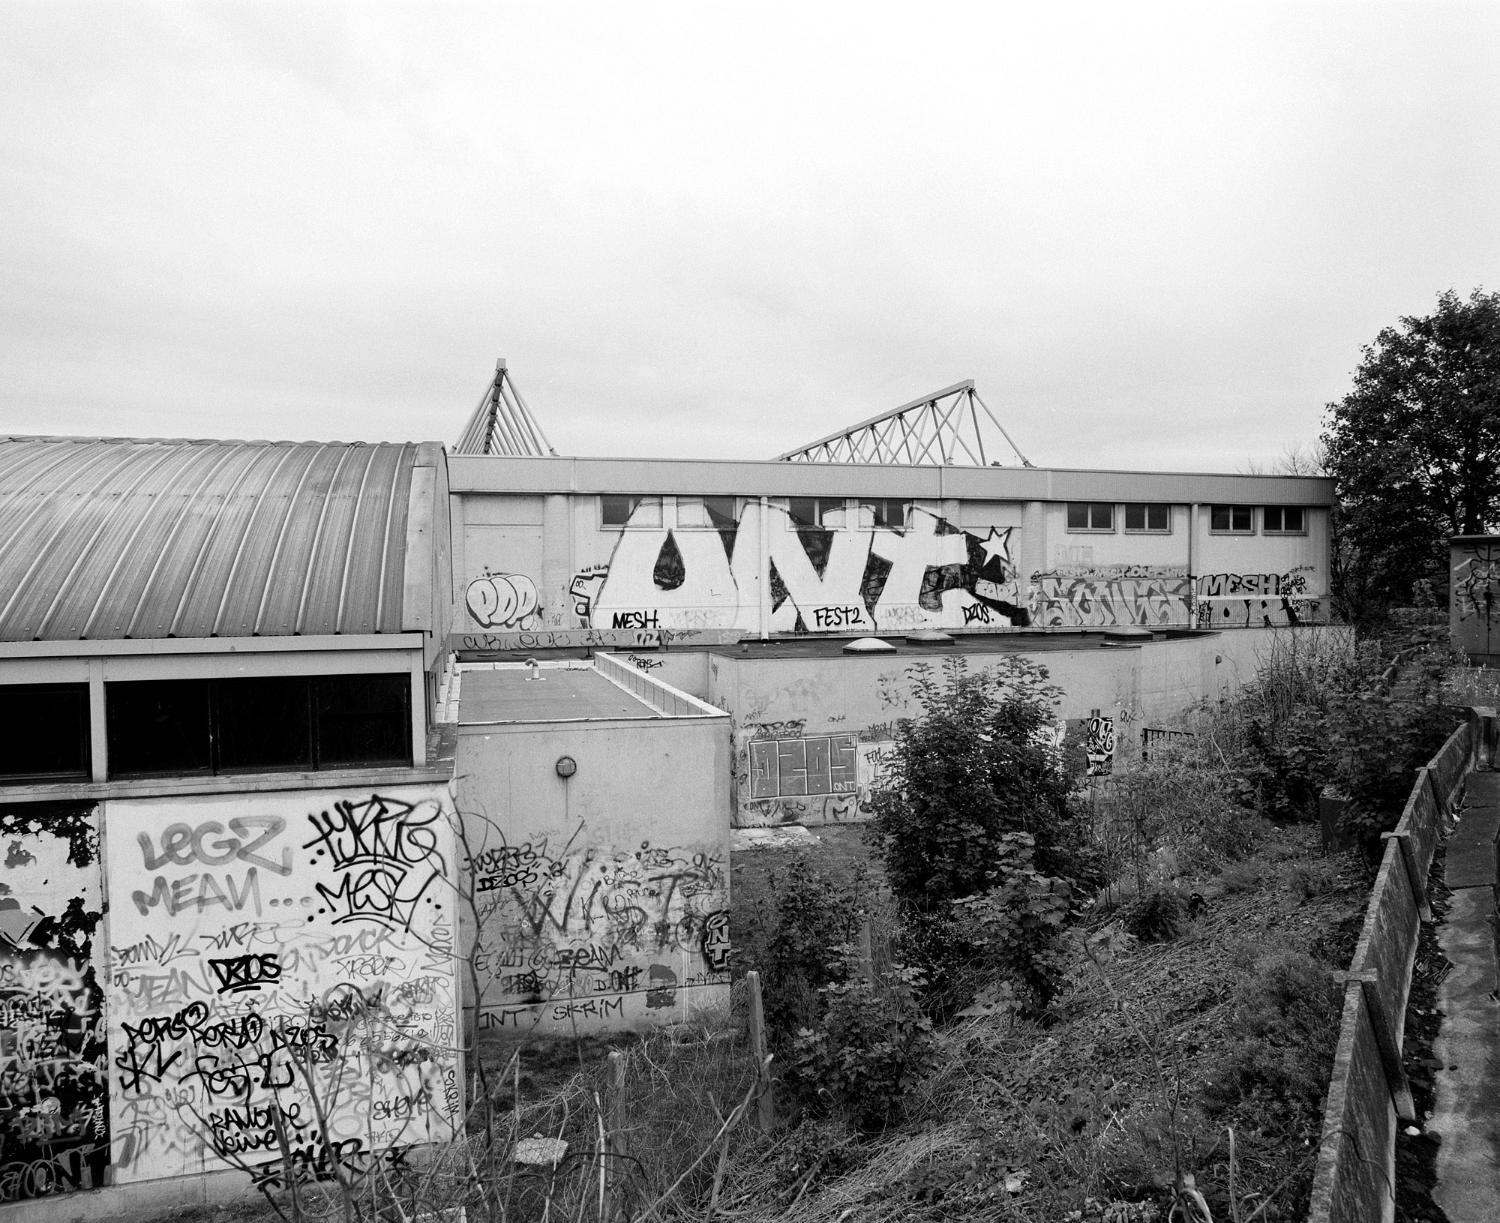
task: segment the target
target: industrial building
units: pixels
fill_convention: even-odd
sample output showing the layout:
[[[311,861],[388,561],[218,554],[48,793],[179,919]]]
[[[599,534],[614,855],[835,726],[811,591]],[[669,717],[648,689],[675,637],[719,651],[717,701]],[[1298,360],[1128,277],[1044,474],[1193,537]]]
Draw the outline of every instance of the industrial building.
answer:
[[[266,1178],[280,1163],[254,1102],[295,1096],[286,1063],[297,1052],[367,1085],[318,1133],[310,1124],[294,1143],[312,1176],[334,1142],[351,1167],[450,1133],[462,1115],[464,1029],[623,1027],[681,1019],[726,997],[730,827],[861,819],[897,720],[912,713],[911,666],[958,653],[975,666],[1016,651],[1039,656],[1064,692],[1059,723],[1085,737],[1090,770],[1107,771],[1197,701],[1229,691],[1253,673],[1257,650],[1286,628],[1326,624],[1331,482],[1307,478],[1070,470],[994,464],[972,384],[962,384],[773,460],[754,462],[555,457],[502,367],[457,445],[10,438],[0,444],[0,680],[11,716],[0,750],[2,1056],[13,1088],[0,1103],[0,1216],[78,1190],[143,1191],[207,1171]],[[480,967],[478,987],[459,978],[463,961]]]

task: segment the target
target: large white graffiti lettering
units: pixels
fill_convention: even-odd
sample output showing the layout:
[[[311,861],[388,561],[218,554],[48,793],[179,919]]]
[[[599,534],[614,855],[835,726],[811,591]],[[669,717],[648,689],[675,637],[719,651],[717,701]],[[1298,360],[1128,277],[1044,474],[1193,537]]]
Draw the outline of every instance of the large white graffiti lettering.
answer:
[[[972,624],[982,608],[985,622],[1006,626],[1027,624],[1010,549],[1011,527],[964,530],[925,510],[912,508],[904,528],[875,527],[869,510],[858,511],[856,524],[824,528],[795,523],[784,508],[747,504],[735,531],[702,531],[630,526],[621,533],[604,580],[589,602],[590,623],[595,628],[757,629],[763,594],[769,607],[772,632],[873,631]],[[763,535],[767,542],[765,563],[754,543]],[[580,605],[584,576],[574,582]]]

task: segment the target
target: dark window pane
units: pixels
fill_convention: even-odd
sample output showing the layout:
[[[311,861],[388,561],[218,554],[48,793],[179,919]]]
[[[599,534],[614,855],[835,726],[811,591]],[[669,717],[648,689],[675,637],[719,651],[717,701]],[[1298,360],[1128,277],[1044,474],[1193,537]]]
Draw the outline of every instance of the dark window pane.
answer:
[[[1283,529],[1287,531],[1301,531],[1305,529],[1304,516],[1304,511],[1302,507],[1286,507],[1283,516]]]
[[[702,500],[711,526],[720,529],[735,526],[737,521],[736,500],[733,496],[705,496]]]
[[[905,527],[909,505],[906,501],[896,498],[861,500],[861,505],[870,508],[874,517],[873,526],[891,529],[901,529]]]
[[[359,764],[411,764],[410,679],[402,673],[318,677],[315,681],[315,709],[320,767]]]
[[[1085,503],[1067,503],[1067,528],[1071,530],[1087,529],[1089,523],[1089,506]]]
[[[209,684],[206,680],[123,681],[106,684],[106,716],[109,771],[112,776],[147,774],[209,772],[211,764]]]
[[[75,776],[87,776],[89,765],[88,687],[83,683],[47,685],[8,685],[0,688],[0,697],[8,711],[6,732],[0,736],[0,775],[9,778]]]
[[[1155,531],[1164,531],[1169,529],[1169,507],[1164,504],[1149,504],[1147,508],[1147,529]]]
[[[818,502],[816,498],[793,497],[788,500],[788,511],[794,526],[819,526]]]
[[[1217,531],[1248,532],[1252,531],[1252,507],[1236,505],[1232,506],[1222,505],[1211,506],[1210,530]]]
[[[218,768],[224,771],[251,771],[296,768],[310,769],[313,765],[310,734],[307,679],[300,676],[217,680],[213,686],[218,735]]]
[[[1146,525],[1146,506],[1142,504],[1125,504],[1125,529],[1130,530],[1144,530]]]
[[[627,524],[638,503],[640,498],[628,495],[600,495],[601,511],[601,524],[606,527],[622,527]]]
[[[1113,503],[1090,503],[1090,525],[1093,529],[1106,530],[1113,530]]]

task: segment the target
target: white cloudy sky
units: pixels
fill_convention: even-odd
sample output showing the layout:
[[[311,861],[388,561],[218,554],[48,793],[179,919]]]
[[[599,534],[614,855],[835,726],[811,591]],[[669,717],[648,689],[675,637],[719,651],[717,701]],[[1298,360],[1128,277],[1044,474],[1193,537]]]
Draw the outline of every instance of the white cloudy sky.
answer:
[[[1239,470],[1316,436],[1325,404],[1345,391],[1361,345],[1402,314],[1427,312],[1442,289],[1500,288],[1500,4],[882,4],[868,3],[211,4],[0,0],[0,430],[15,433],[450,440],[456,436],[502,355],[557,450],[568,454],[765,457],[967,377],[1037,465]]]

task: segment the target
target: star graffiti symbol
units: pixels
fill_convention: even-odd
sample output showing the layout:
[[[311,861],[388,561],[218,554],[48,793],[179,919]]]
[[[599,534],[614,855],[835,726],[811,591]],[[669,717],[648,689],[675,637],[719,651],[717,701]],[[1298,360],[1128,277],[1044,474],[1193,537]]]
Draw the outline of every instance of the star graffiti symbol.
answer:
[[[1009,548],[1009,529],[999,529],[991,526],[987,537],[974,537],[985,554],[984,568],[997,558],[1004,564],[1009,564],[1011,560]]]

